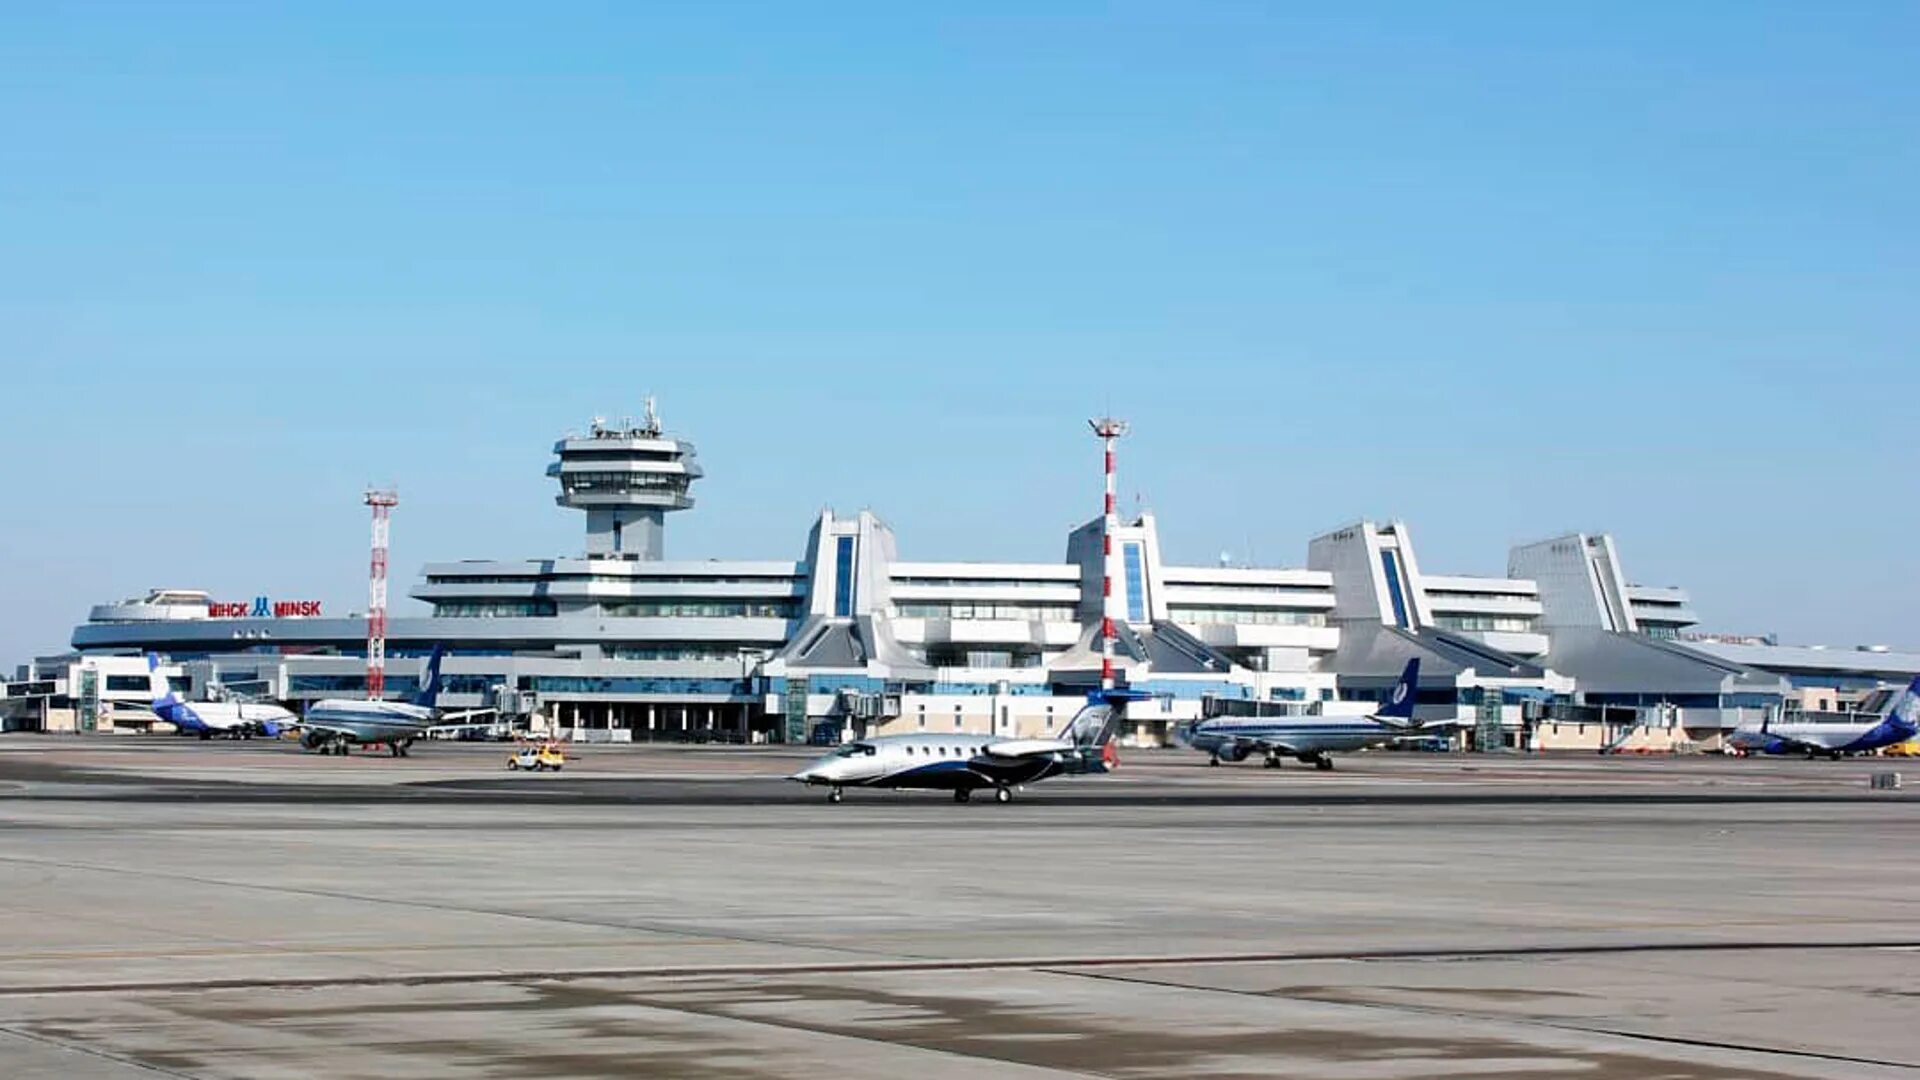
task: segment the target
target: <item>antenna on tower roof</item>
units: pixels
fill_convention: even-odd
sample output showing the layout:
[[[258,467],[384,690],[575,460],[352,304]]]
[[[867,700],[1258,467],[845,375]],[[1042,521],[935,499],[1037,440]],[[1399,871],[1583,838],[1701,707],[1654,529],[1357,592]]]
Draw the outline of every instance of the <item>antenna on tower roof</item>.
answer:
[[[657,415],[655,396],[649,393],[645,398],[645,413],[644,430],[650,434],[657,435],[661,432],[661,425]]]

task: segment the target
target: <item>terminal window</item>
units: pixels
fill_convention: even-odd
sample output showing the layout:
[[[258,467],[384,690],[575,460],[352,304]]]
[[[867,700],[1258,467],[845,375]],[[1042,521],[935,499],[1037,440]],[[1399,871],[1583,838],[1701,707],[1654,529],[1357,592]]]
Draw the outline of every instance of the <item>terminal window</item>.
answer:
[[[835,608],[834,613],[836,617],[850,617],[852,612],[854,553],[854,537],[844,536],[837,539],[835,594]]]
[[[1397,625],[1403,628],[1410,628],[1398,561],[1393,551],[1383,549],[1380,554],[1389,594]]]
[[[1145,621],[1144,602],[1144,580],[1141,545],[1137,543],[1127,543],[1123,551],[1128,622],[1139,623]]]

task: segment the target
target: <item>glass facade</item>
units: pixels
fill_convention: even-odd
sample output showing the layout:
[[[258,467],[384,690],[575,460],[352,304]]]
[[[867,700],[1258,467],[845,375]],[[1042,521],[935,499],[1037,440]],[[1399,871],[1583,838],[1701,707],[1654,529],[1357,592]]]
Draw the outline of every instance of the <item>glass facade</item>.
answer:
[[[1480,615],[1455,615],[1435,614],[1434,625],[1444,629],[1471,631],[1493,631],[1526,632],[1532,629],[1531,620],[1525,617]]]
[[[1169,605],[1169,617],[1173,622],[1201,625],[1217,624],[1323,626],[1328,625],[1325,612],[1262,608],[1201,607],[1187,605]]]
[[[1531,593],[1515,592],[1492,592],[1440,589],[1429,587],[1426,593],[1433,604],[1441,604],[1453,600],[1500,601],[1537,601],[1537,596]]]
[[[1380,554],[1396,625],[1403,628],[1410,628],[1410,622],[1396,555],[1393,551],[1382,550]]]
[[[609,617],[624,618],[692,618],[745,617],[790,619],[795,616],[796,606],[792,601],[764,600],[664,600],[639,602],[615,602],[602,605],[602,614]]]
[[[1128,622],[1146,622],[1144,574],[1142,551],[1140,543],[1128,543],[1123,546],[1124,571]]]
[[[956,600],[931,602],[903,602],[894,606],[897,616],[905,618],[987,619],[1029,621],[1052,621],[1071,622],[1077,619],[1077,606],[1069,604],[1024,603]]]
[[[486,695],[493,685],[506,683],[505,675],[467,674],[448,674],[442,676],[442,690],[448,693]]]
[[[730,695],[750,693],[750,687],[743,680],[714,678],[543,676],[534,676],[520,681],[531,684],[528,688],[544,694],[685,694]]]
[[[1324,598],[1330,601],[1333,597],[1331,585],[1295,585],[1291,584],[1192,582],[1184,581],[1170,572],[1164,577],[1164,584],[1171,589],[1178,589],[1184,592],[1219,592],[1237,594],[1260,593],[1288,596]]]
[[[555,602],[548,600],[527,601],[514,601],[442,602],[434,604],[434,616],[444,618],[551,617],[557,614]]]
[[[921,577],[895,577],[891,579],[894,585],[906,586],[1028,588],[1049,586],[1078,588],[1079,582],[1077,576],[1072,579],[1034,578],[943,578]]]
[[[561,481],[566,490],[596,493],[620,494],[638,491],[684,490],[688,485],[688,478],[683,474],[619,472],[570,472],[561,474]]]
[[[835,595],[834,613],[836,617],[852,617],[854,586],[854,537],[842,536],[837,539],[836,550]]]
[[[509,584],[527,585],[543,582],[583,582],[599,584],[643,585],[653,584],[799,584],[791,574],[783,573],[760,576],[708,576],[584,573],[545,573],[531,569],[523,574],[428,575],[427,585]]]
[[[928,647],[925,659],[932,666],[944,668],[1005,669],[1039,667],[1043,661],[1040,652],[961,644],[946,644]]]
[[[617,645],[605,648],[604,653],[609,659],[624,660],[678,661],[723,661],[750,662],[769,651],[765,646],[752,647],[752,652],[746,652],[750,647],[743,645],[700,643],[634,646]]]
[[[366,679],[364,674],[348,675],[293,675],[289,677],[289,692],[293,694],[331,694],[360,696],[366,693]],[[412,676],[396,676],[390,673],[384,678],[388,697],[414,695],[418,690],[418,679]]]

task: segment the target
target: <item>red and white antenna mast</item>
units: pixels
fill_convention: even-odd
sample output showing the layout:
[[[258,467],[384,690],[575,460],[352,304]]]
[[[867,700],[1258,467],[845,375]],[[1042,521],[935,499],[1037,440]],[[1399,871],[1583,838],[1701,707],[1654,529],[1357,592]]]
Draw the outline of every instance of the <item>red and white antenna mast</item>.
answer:
[[[1089,420],[1090,426],[1104,445],[1104,479],[1102,575],[1103,594],[1101,632],[1101,687],[1104,692],[1115,689],[1114,664],[1113,660],[1116,635],[1114,616],[1116,603],[1112,588],[1113,566],[1113,534],[1117,526],[1115,483],[1115,442],[1130,431],[1128,422],[1110,417]]]
[[[364,504],[371,508],[372,521],[367,622],[367,694],[369,701],[383,698],[387,624],[387,598],[388,554],[391,510],[400,502],[396,491],[369,489],[364,496]]]

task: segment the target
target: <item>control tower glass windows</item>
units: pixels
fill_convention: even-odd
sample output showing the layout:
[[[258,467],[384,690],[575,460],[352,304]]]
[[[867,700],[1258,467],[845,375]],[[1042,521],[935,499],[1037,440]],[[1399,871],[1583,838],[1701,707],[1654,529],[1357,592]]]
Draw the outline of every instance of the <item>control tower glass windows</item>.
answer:
[[[567,461],[635,461],[668,462],[679,460],[680,454],[676,451],[664,449],[646,449],[634,447],[624,447],[617,449],[602,450],[590,449],[569,449],[564,456]]]
[[[636,491],[670,491],[684,489],[687,485],[687,477],[681,475],[638,472],[581,472],[561,474],[562,483],[571,492],[624,494]]]

